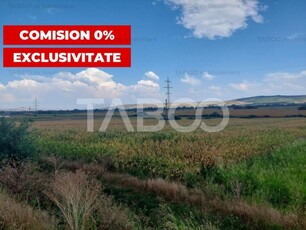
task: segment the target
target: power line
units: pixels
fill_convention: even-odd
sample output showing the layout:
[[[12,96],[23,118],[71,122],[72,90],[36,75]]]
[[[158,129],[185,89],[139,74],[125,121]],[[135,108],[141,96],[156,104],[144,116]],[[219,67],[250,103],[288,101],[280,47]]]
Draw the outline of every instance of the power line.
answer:
[[[165,101],[165,108],[168,109],[170,104],[170,94],[171,96],[170,89],[173,88],[170,84],[171,84],[171,80],[170,82],[169,77],[166,78],[168,79],[164,82],[166,82],[166,86],[165,87],[163,87],[167,89],[166,93],[167,99]]]
[[[34,109],[36,115],[38,112],[38,101],[36,97],[35,96],[34,105]]]

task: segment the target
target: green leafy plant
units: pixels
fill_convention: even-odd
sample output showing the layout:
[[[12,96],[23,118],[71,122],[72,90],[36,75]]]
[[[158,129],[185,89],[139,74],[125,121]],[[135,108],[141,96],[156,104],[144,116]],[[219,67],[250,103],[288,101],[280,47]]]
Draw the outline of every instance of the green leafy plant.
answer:
[[[22,122],[19,124],[9,121],[5,118],[1,118],[0,121],[0,160],[16,161],[20,161],[30,157],[34,155],[36,151],[33,139],[28,130],[28,122]]]

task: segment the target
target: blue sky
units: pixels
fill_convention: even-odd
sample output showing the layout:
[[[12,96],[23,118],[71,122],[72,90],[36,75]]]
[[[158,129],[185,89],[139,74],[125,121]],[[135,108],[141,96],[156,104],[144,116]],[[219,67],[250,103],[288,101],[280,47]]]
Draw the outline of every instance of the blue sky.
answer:
[[[0,7],[0,20],[2,25],[39,25],[43,24],[54,25],[101,25],[130,24],[132,28],[132,68],[105,68],[97,69],[75,68],[4,68],[0,68],[0,108],[30,107],[35,97],[40,101],[41,109],[58,108],[76,108],[76,98],[100,97],[109,100],[118,97],[123,98],[124,103],[134,103],[137,98],[153,98],[164,100],[164,82],[167,77],[171,79],[173,87],[172,100],[187,98],[198,101],[210,98],[219,98],[225,100],[256,95],[293,94],[306,94],[306,18],[305,14],[306,4],[304,0],[281,1],[263,0],[117,0],[110,1],[102,0],[75,1],[71,0],[58,1],[17,0],[2,0]]]

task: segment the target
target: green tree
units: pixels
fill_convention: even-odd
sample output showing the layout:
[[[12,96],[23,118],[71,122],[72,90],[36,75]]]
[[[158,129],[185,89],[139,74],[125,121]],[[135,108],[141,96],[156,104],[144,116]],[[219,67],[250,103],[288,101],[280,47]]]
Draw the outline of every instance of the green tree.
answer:
[[[17,124],[2,117],[0,120],[0,160],[19,161],[23,160],[29,157],[35,153],[35,147],[33,139],[27,128],[29,127],[27,122],[22,122],[19,124]]]

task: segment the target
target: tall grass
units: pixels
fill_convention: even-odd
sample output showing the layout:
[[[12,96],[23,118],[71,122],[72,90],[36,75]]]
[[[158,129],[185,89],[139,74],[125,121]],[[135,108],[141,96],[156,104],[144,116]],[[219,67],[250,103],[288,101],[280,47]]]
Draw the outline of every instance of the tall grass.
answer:
[[[116,229],[129,230],[133,229],[133,224],[130,220],[128,213],[125,209],[114,205],[110,197],[107,197],[102,193],[103,185],[91,175],[81,170],[77,170],[76,172],[58,172],[55,177],[55,181],[51,184],[51,188],[49,191],[45,192],[50,199],[58,206],[67,224],[69,229],[76,230],[98,229],[105,230],[114,230]]]
[[[306,137],[306,130],[302,121],[289,120],[290,124],[265,119],[242,121],[217,134],[209,134],[199,131],[188,134],[177,133],[169,130],[155,133],[128,133],[120,131],[113,131],[105,133],[87,133],[79,130],[57,129],[36,131],[37,137],[35,144],[43,158],[36,162],[26,163],[23,156],[17,162],[13,160],[8,164],[0,166],[0,185],[13,194],[12,197],[0,190],[0,228],[43,229],[55,226],[53,219],[37,207],[41,207],[58,217],[61,224],[56,227],[63,228],[63,222],[68,229],[212,229],[216,226],[221,228],[248,229],[292,228],[304,229],[306,225],[305,153],[306,143],[292,144],[295,139]],[[1,155],[10,158],[19,154],[10,155],[11,150],[6,150],[8,154]],[[15,143],[27,143],[28,131],[26,131],[26,138]],[[20,126],[11,124],[12,129],[18,130]],[[29,225],[25,225],[25,216],[29,219]],[[10,206],[17,207],[7,211]],[[40,223],[39,217],[45,222]],[[12,132],[13,136],[19,132]]]
[[[30,206],[22,202],[17,201],[10,196],[2,189],[0,189],[0,229],[4,229],[13,230],[17,229],[28,230],[47,230],[56,229],[55,219],[50,216],[45,212],[40,210],[35,210]]]
[[[38,135],[37,144],[41,153],[45,155],[55,155],[73,160],[78,159],[84,159],[98,162],[101,157],[108,157],[113,163],[112,167],[119,171],[128,173],[142,178],[159,177],[176,180],[185,180],[188,174],[199,174],[202,165],[209,166],[214,166],[217,162],[221,161],[225,163],[237,162],[250,157],[272,151],[294,140],[294,134],[286,130],[277,129],[273,128],[265,130],[253,126],[252,128],[240,130],[227,130],[223,132],[214,134],[210,134],[198,131],[190,134],[184,134],[171,131],[163,131],[155,133],[129,133],[118,131],[113,131],[109,133],[94,133],[78,132],[70,130],[53,131],[47,132],[43,130],[38,131]]]
[[[301,210],[306,208],[306,142],[299,142],[279,149],[273,152],[257,157],[252,158],[239,163],[231,165],[226,168],[220,168],[218,173],[214,172],[214,181],[226,186],[233,194],[236,186],[237,189],[237,182],[239,185],[240,195],[255,202],[263,203],[268,202],[273,206],[281,210],[292,211]],[[225,175],[222,177],[219,175]]]
[[[46,192],[47,196],[58,206],[66,220],[70,229],[75,230],[83,230],[88,229],[91,223],[92,219],[93,212],[99,203],[98,198],[101,192],[102,187],[100,183],[96,180],[92,179],[85,173],[81,171],[78,171],[75,173],[70,172],[60,173],[55,176],[55,180],[52,185],[50,192]]]
[[[253,225],[255,229],[261,227],[281,226],[291,228],[303,229],[306,225],[305,218],[294,212],[285,214],[276,209],[272,208],[266,204],[258,204],[244,201],[241,197],[232,197],[222,193],[221,194],[211,189],[215,184],[209,184],[202,189],[189,189],[181,183],[166,181],[160,178],[156,179],[141,180],[129,175],[96,170],[99,167],[92,167],[92,164],[88,165],[85,163],[81,164],[79,161],[78,164],[71,162],[66,162],[62,167],[74,170],[78,167],[85,169],[92,173],[96,172],[99,177],[116,188],[129,189],[136,193],[147,194],[153,194],[171,203],[183,204],[187,204],[198,208],[204,212],[214,212],[221,216],[238,217],[247,223]],[[150,206],[153,204],[147,204]]]

